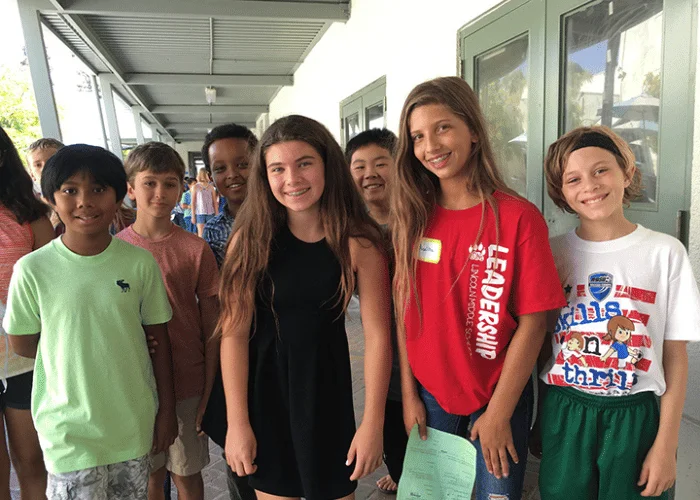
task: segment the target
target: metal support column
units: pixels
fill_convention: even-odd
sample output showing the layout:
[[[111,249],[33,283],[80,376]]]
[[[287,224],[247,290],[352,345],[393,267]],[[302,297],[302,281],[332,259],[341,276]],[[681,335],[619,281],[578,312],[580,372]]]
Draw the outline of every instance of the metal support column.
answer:
[[[136,134],[137,144],[140,145],[145,142],[143,131],[141,118],[140,107],[134,106],[132,109]]]
[[[98,86],[97,79],[95,75],[91,75],[91,81],[94,95],[96,101],[96,105],[98,112],[102,135],[103,141],[103,146],[105,149],[108,148],[108,141],[105,126],[104,115],[103,113],[99,95],[100,90]]]
[[[62,139],[59,120],[50,77],[41,24],[38,11],[35,6],[19,1],[18,5],[19,13],[25,40],[25,44],[40,122],[43,137],[48,138]]]
[[[112,85],[105,76],[100,75],[99,78],[102,91],[103,99],[105,106],[105,115],[109,137],[109,149],[121,159],[123,158],[121,148],[121,142],[117,119]]]
[[[161,135],[156,125],[151,125],[151,128],[152,140],[155,141],[161,142]]]

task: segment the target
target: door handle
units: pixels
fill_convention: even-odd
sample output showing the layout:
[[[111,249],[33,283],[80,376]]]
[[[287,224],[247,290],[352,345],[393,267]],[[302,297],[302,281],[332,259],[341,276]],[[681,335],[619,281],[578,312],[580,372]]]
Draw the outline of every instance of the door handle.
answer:
[[[676,226],[675,230],[676,234],[676,238],[680,240],[686,248],[687,251],[689,243],[689,210],[678,210],[676,218]]]

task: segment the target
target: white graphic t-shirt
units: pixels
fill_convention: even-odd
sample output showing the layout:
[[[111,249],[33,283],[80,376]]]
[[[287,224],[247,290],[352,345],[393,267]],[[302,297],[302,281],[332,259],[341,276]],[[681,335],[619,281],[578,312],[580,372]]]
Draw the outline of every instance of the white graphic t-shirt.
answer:
[[[685,248],[673,237],[638,226],[631,234],[611,241],[597,242],[582,240],[574,231],[550,240],[559,276],[568,304],[560,310],[552,338],[553,355],[541,375],[543,381],[551,385],[572,387],[591,394],[615,396],[650,391],[660,396],[666,391],[662,360],[664,340],[700,341],[700,295]]]

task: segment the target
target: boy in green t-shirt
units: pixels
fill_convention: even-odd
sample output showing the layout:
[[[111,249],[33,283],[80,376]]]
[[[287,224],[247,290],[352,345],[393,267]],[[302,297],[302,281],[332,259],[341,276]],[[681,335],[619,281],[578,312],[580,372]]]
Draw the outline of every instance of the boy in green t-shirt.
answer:
[[[83,144],[64,147],[47,163],[42,174],[42,191],[67,228],[65,235],[17,261],[10,285],[7,309],[3,324],[15,352],[22,356],[36,359],[32,400],[32,411],[49,475],[47,493],[49,499],[147,498],[149,452],[165,450],[173,442],[177,433],[170,347],[166,325],[172,313],[158,266],[150,253],[110,236],[109,227],[126,193],[126,175],[119,158],[101,148]],[[146,335],[152,336],[159,344],[151,363],[146,342]]]

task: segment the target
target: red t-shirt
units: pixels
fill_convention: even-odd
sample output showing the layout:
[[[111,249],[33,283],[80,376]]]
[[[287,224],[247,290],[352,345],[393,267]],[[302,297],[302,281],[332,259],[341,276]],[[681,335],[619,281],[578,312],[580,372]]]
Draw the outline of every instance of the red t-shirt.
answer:
[[[497,240],[494,213],[487,204],[484,232],[476,248],[472,248],[482,217],[481,204],[465,210],[447,210],[437,205],[420,245],[416,276],[421,315],[412,296],[405,318],[408,356],[412,370],[417,379],[437,400],[443,409],[452,414],[468,415],[485,406],[491,398],[502,369],[508,345],[517,326],[517,316],[559,308],[566,304],[549,245],[547,226],[538,209],[529,201],[496,191],[495,196],[499,214],[499,236]]]
[[[203,337],[202,324],[198,300],[218,295],[219,273],[214,254],[203,239],[173,224],[172,230],[164,237],[158,240],[144,238],[133,230],[133,226],[128,227],[117,234],[117,238],[150,251],[159,265],[165,286],[173,311],[172,319],[168,324],[168,332],[171,344],[173,364],[173,378],[176,400],[181,401],[192,397],[199,396],[203,393],[205,381],[205,341]]]

